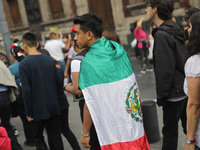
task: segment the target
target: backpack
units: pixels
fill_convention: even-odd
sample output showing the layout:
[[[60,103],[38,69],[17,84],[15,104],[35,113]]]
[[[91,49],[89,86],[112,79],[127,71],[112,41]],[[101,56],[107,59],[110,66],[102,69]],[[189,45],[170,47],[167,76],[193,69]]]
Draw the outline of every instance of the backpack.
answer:
[[[74,60],[78,60],[82,61],[85,57],[86,52],[87,54],[87,49],[84,50],[78,54],[74,57],[73,57],[71,62]],[[76,102],[77,102],[84,99],[84,98],[83,94],[79,95],[73,95],[73,101]]]

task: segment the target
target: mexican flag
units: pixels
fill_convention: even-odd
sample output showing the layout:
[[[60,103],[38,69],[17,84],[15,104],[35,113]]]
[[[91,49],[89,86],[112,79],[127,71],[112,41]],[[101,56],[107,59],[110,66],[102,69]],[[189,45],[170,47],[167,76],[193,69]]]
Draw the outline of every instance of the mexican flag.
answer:
[[[90,47],[86,57],[82,60],[81,64],[81,68],[79,76],[79,85],[84,95],[85,100],[91,115],[98,137],[102,150],[150,150],[149,145],[144,131],[143,124],[143,119],[141,111],[140,100],[140,95],[136,79],[134,74],[132,68],[129,58],[126,52],[122,46],[116,42],[110,41],[103,37],[96,42]]]

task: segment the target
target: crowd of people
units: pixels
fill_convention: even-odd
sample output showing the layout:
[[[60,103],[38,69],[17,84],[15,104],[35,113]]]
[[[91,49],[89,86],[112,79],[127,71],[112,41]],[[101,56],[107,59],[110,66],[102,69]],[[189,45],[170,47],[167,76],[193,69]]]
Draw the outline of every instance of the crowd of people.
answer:
[[[30,146],[35,146],[37,150],[64,150],[61,134],[66,138],[73,150],[81,150],[80,146],[74,134],[69,127],[69,104],[64,91],[73,94],[73,101],[79,103],[80,117],[82,122],[81,139],[81,145],[92,150],[127,150],[131,149],[138,150],[150,150],[149,144],[144,130],[140,94],[135,75],[133,71],[129,57],[127,53],[122,45],[118,36],[114,31],[108,30],[104,30],[103,23],[100,17],[95,14],[89,13],[74,18],[74,25],[69,35],[64,35],[53,32],[46,38],[46,42],[44,48],[40,47],[35,34],[30,32],[25,33],[22,37],[22,45],[20,45],[19,40],[14,40],[10,50],[10,57],[14,63],[8,67],[0,60],[0,117],[1,121],[0,134],[0,149],[5,150],[22,150],[21,146],[18,142],[10,118],[12,114],[20,117],[23,125],[25,140],[24,144]],[[195,8],[187,8],[185,17],[186,23],[182,29],[172,18],[172,13],[174,9],[172,0],[146,0],[146,9],[147,19],[155,24],[156,28],[152,30],[152,35],[154,39],[153,56],[153,66],[155,75],[157,98],[157,104],[162,107],[163,113],[163,129],[162,127],[163,139],[162,150],[177,150],[178,146],[178,123],[180,119],[182,123],[183,131],[186,135],[186,139],[185,150],[200,150],[200,144],[200,57],[200,11]],[[148,71],[153,71],[148,59],[148,49],[149,45],[146,33],[142,29],[143,17],[135,23],[135,27],[133,33],[137,39],[137,43],[140,53],[141,73]],[[43,134],[44,129],[46,130],[48,139],[48,147],[45,141]],[[68,84],[64,85],[64,78],[68,77]]]

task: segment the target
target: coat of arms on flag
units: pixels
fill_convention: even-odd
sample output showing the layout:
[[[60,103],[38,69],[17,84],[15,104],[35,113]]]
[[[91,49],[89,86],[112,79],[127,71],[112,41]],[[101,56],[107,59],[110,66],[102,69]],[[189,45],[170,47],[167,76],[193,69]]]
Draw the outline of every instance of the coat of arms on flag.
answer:
[[[134,83],[130,88],[127,94],[126,102],[125,100],[127,106],[126,109],[129,115],[130,113],[131,115],[131,117],[135,119],[137,123],[138,122],[142,122],[143,120],[142,114],[141,112],[140,99],[140,95],[139,90],[135,81]]]

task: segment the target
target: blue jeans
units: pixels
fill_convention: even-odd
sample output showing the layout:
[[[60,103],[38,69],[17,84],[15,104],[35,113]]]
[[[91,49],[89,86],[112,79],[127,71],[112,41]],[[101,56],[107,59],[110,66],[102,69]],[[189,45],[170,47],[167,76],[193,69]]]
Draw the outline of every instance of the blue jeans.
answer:
[[[63,59],[62,61],[58,61],[59,65],[60,63],[61,68],[63,71],[64,73],[65,69],[65,61]]]

